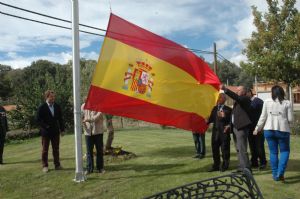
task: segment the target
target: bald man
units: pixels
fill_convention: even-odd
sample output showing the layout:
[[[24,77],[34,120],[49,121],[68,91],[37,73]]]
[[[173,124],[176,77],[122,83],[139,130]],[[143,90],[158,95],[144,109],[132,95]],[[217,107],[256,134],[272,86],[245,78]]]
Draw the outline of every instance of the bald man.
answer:
[[[221,84],[220,89],[224,90],[224,93],[230,97],[235,101],[232,112],[231,123],[232,123],[233,131],[234,134],[236,139],[235,139],[237,151],[239,163],[239,166],[238,171],[240,171],[246,168],[250,170],[251,171],[250,163],[247,150],[248,144],[248,137],[250,129],[250,127],[252,123],[250,119],[249,115],[251,108],[251,99],[247,96],[246,95],[246,88],[242,86],[239,86],[236,93],[230,90],[223,85],[222,86]]]

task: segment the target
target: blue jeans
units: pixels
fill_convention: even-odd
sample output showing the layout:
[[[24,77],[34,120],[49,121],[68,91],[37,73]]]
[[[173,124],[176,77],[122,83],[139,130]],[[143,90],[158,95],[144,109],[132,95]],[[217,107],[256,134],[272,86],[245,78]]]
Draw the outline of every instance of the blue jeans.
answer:
[[[290,133],[288,132],[283,132],[275,130],[264,130],[264,135],[268,143],[269,148],[270,152],[270,162],[272,170],[273,180],[277,180],[282,176],[284,176],[284,173],[288,162],[290,151]],[[278,160],[278,152],[279,154],[278,147],[280,151],[280,156]]]
[[[195,145],[196,153],[199,155],[203,155],[204,157],[206,153],[205,142],[205,135],[203,132],[202,134],[198,132],[193,132],[193,137]]]

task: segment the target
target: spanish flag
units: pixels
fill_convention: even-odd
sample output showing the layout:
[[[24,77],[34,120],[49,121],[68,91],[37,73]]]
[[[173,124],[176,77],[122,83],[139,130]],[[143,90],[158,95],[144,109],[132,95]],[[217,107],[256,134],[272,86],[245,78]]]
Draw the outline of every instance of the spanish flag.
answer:
[[[166,125],[193,131],[205,132],[207,126],[205,119],[209,117],[211,111],[217,100],[220,81],[204,61],[187,49],[182,46],[137,26],[113,14],[111,14],[105,38],[97,65],[94,72],[87,100],[85,104],[86,109],[104,112],[109,114],[127,117],[159,124]]]

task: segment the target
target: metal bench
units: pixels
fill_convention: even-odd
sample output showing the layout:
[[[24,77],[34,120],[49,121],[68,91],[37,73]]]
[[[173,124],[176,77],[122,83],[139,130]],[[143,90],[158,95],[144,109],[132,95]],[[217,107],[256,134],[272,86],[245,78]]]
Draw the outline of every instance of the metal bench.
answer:
[[[171,189],[145,198],[146,199],[199,199],[208,198],[212,199],[223,198],[237,198],[242,199],[246,198],[257,199],[263,199],[262,194],[253,177],[251,173],[247,168],[241,172],[236,172],[226,175],[196,182]]]

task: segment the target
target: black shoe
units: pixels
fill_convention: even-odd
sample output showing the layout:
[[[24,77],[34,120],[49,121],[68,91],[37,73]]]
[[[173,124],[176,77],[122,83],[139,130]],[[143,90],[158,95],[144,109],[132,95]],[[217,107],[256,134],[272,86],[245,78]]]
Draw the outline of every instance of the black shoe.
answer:
[[[259,167],[258,163],[252,163],[251,166],[251,168],[259,168]]]
[[[228,168],[228,165],[222,165],[220,169],[221,172],[225,172]]]
[[[63,168],[60,164],[59,166],[55,166],[55,170],[63,170]]]
[[[229,167],[229,161],[225,161],[222,163],[222,167],[224,167],[226,169],[230,168]]]
[[[200,159],[206,158],[205,157],[205,155],[200,154],[198,157]]]
[[[281,177],[280,175],[278,179],[282,182],[284,183],[285,181],[285,179],[283,175],[281,175]]]

